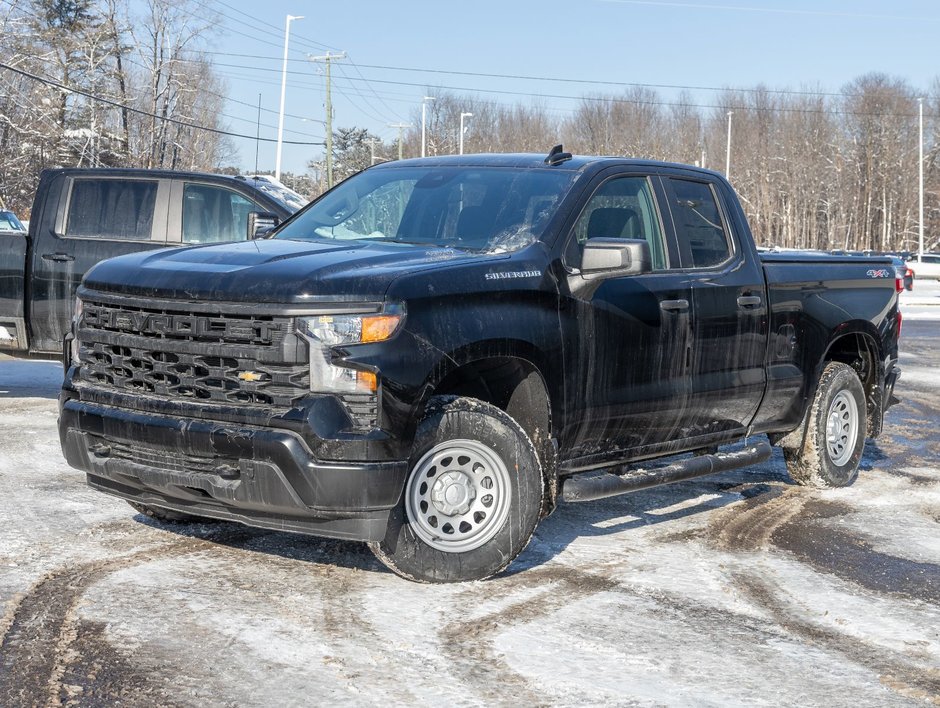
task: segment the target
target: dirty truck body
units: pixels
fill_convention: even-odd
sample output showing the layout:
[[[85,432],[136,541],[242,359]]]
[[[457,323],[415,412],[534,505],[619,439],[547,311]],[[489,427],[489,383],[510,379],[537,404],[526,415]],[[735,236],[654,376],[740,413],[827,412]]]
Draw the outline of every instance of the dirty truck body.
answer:
[[[896,379],[900,317],[894,272],[888,260],[843,256],[758,253],[731,185],[716,173],[677,164],[551,154],[465,156],[384,164],[350,178],[260,241],[129,255],[100,263],[84,278],[61,402],[60,439],[69,464],[86,472],[89,484],[160,518],[212,517],[263,527],[368,542],[381,560],[404,577],[432,582],[483,578],[504,568],[524,547],[538,522],[560,498],[587,499],[761,461],[770,453],[762,434],[784,447],[792,477],[802,483],[836,487],[854,480],[865,437],[877,435]],[[700,453],[656,471],[630,469],[638,462],[693,451]],[[717,446],[745,441],[745,447],[715,454]]]

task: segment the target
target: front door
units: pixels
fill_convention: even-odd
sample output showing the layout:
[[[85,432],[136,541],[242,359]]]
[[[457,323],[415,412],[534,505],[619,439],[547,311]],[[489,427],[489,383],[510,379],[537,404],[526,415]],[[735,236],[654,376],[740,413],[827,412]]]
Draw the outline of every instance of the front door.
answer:
[[[684,438],[690,391],[689,367],[692,341],[692,290],[687,274],[674,269],[678,256],[664,236],[665,230],[656,198],[662,192],[658,177],[627,174],[614,176],[597,187],[578,218],[566,248],[565,261],[576,269],[585,240],[592,238],[644,239],[650,244],[653,272],[644,275],[603,277],[592,281],[575,272],[568,277],[573,335],[566,337],[567,368],[575,385],[566,392],[567,424],[561,449],[572,450],[569,470],[593,466],[628,454],[639,455]]]

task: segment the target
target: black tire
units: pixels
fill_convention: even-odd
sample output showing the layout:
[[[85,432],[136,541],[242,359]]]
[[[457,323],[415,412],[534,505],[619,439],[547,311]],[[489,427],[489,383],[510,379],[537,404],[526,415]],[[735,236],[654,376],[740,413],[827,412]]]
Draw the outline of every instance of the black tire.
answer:
[[[190,523],[205,522],[209,519],[163,508],[146,505],[128,500],[127,503],[138,512],[152,519],[163,522],[174,523]]]
[[[417,582],[443,583],[482,580],[503,570],[527,546],[540,517],[543,487],[541,466],[532,442],[520,426],[502,410],[475,398],[434,397],[417,431],[408,478],[401,502],[393,513],[384,541],[368,544],[378,559],[396,574]]]
[[[855,480],[865,444],[867,409],[863,387],[854,369],[844,363],[830,362],[823,371],[815,397],[809,411],[804,441],[801,447],[784,447],[783,451],[789,474],[797,484],[820,488],[833,488],[851,485]]]

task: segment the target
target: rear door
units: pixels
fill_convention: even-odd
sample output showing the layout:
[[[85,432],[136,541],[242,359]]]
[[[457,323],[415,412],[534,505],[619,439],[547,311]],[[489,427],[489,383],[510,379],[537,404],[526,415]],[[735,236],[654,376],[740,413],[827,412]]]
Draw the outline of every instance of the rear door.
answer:
[[[83,176],[62,175],[63,183],[56,205],[45,205],[42,225],[37,229],[32,251],[30,311],[31,349],[41,352],[61,353],[64,337],[69,329],[74,306],[74,294],[84,274],[101,260],[129,253],[166,246],[169,180],[120,176]]]
[[[724,199],[720,184],[696,173],[685,176],[665,176],[663,182],[675,231],[681,268],[692,290],[693,341],[690,374],[691,380],[689,434],[693,437],[725,434],[729,438],[738,436],[750,423],[759,405],[765,386],[765,353],[767,338],[767,305],[763,272],[744,227],[734,228],[730,206]]]

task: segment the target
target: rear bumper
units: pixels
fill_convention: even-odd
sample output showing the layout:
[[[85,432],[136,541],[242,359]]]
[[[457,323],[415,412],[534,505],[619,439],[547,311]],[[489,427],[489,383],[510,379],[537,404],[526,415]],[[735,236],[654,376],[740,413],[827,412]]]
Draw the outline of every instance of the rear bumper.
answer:
[[[253,526],[347,539],[376,541],[384,538],[390,510],[399,502],[407,472],[407,461],[342,463],[318,461],[300,436],[293,432],[191,419],[181,419],[67,399],[62,402],[59,421],[60,439],[67,463],[86,472],[90,486],[125,499],[202,516],[238,521]]]

